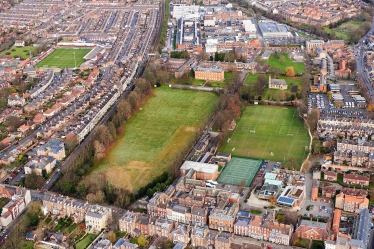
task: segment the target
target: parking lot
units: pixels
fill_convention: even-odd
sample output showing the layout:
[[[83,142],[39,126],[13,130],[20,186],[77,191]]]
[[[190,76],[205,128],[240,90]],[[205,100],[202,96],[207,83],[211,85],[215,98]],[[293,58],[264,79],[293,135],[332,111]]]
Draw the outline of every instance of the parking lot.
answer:
[[[359,109],[355,107],[344,105],[341,107],[335,107],[333,103],[329,100],[326,94],[310,93],[308,99],[308,113],[310,113],[312,109],[316,108],[320,110],[321,115],[343,116],[348,117],[352,117],[356,116],[359,117],[363,117],[365,113],[365,109]],[[342,91],[342,95],[344,99],[343,103],[353,103],[354,101],[351,95],[349,95],[346,91]]]
[[[325,199],[320,199],[320,201],[318,202],[310,202],[310,204],[305,206],[307,207],[305,208],[303,208],[300,212],[303,216],[319,218],[331,219],[333,212],[333,204],[331,200]],[[309,210],[305,209],[309,206]]]

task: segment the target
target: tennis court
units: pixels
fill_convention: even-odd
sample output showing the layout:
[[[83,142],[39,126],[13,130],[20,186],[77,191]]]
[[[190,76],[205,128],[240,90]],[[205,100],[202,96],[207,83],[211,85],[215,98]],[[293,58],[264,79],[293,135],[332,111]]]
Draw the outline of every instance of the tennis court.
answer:
[[[219,178],[216,180],[220,183],[235,185],[240,185],[241,181],[245,181],[245,186],[250,186],[258,171],[263,161],[259,159],[251,159],[236,157],[232,157],[231,161],[228,163],[220,174]]]

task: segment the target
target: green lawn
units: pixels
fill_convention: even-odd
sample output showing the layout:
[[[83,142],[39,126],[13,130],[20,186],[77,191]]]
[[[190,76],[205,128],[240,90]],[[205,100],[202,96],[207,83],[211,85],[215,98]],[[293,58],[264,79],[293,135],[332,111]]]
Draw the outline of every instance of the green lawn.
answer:
[[[29,241],[22,241],[20,244],[20,249],[33,249],[34,247],[35,242]]]
[[[350,20],[352,21],[348,21],[342,24],[338,27],[331,29],[330,29],[327,27],[322,28],[328,33],[330,33],[333,31],[335,32],[335,36],[339,39],[346,40],[350,40],[350,38],[351,32],[357,30],[363,22],[362,20]]]
[[[268,64],[272,67],[278,67],[280,68],[282,73],[284,74],[286,69],[286,67],[293,66],[296,74],[302,73],[305,71],[305,67],[304,63],[300,62],[293,62],[292,59],[288,58],[288,53],[286,52],[279,52],[277,53],[273,53],[270,57],[268,61]],[[280,62],[279,57],[281,55],[283,55],[285,58],[285,62],[283,63]]]
[[[96,235],[94,234],[87,234],[85,238],[76,244],[75,247],[77,249],[83,249],[87,248],[90,244],[96,237]]]
[[[167,171],[171,162],[178,152],[186,150],[196,135],[196,129],[204,127],[210,118],[218,101],[218,97],[212,93],[201,92],[197,91],[173,89],[164,86],[154,90],[153,96],[150,97],[142,107],[124,126],[124,132],[117,140],[105,158],[96,165],[90,175],[91,179],[97,179],[98,174],[103,173],[106,175],[106,179],[116,187],[125,188],[135,192],[141,187],[146,185],[156,177]]]
[[[170,81],[171,84],[175,84],[192,85],[199,86],[204,84],[207,81],[203,80],[199,80],[194,78],[190,76],[191,77],[186,78],[182,77],[183,78],[172,78]]]
[[[30,52],[35,50],[35,47],[31,46],[17,47],[14,46],[10,48],[12,49],[2,51],[0,54],[4,56],[20,57],[21,59],[25,59],[30,57],[29,51]],[[7,56],[7,52],[10,52],[9,56],[8,54]],[[11,51],[14,50],[16,51]]]
[[[224,72],[224,82],[227,83],[233,83],[235,80],[236,74],[235,74],[231,72]]]
[[[37,68],[43,67],[56,68],[72,68],[79,67],[84,61],[83,57],[88,54],[91,50],[92,49],[83,49],[63,48],[58,48],[48,56],[36,65]],[[74,59],[74,54],[75,52],[75,55],[76,65]]]
[[[290,107],[252,106],[246,108],[240,120],[238,120],[237,125],[233,132],[229,136],[230,140],[225,141],[219,149],[219,151],[230,153],[234,156],[245,157],[260,158],[274,161],[287,162],[290,157],[294,157],[299,169],[308,152],[304,147],[309,145],[309,137],[303,123],[297,117],[296,108]]]
[[[245,83],[243,84],[254,85],[258,78],[259,74],[250,74],[252,73],[248,74],[244,82]],[[268,77],[267,73],[266,76],[267,77]]]
[[[296,92],[291,92],[292,85],[293,86],[298,86],[302,85],[302,78],[300,77],[287,77],[283,75],[279,76],[278,75],[278,79],[284,79],[288,85],[288,89],[287,90],[267,89],[264,91],[262,95],[262,99],[271,100],[276,100],[280,98],[280,101],[287,100],[287,96],[291,96],[291,94],[297,95],[296,94]],[[259,74],[248,74],[246,80],[245,78],[244,84],[246,84],[252,87],[254,87],[255,84],[259,76]],[[265,75],[268,80],[269,75],[270,74],[265,74]]]
[[[293,245],[296,246],[304,248],[308,248],[309,244],[310,244],[310,240],[308,239],[296,238],[298,239],[294,240]]]
[[[223,82],[210,82],[211,86],[214,87],[224,87],[226,84]]]
[[[0,198],[0,210],[2,210],[2,209],[10,200],[11,199],[5,198]]]
[[[324,241],[319,241],[313,240],[312,242],[311,249],[323,249],[325,248]]]

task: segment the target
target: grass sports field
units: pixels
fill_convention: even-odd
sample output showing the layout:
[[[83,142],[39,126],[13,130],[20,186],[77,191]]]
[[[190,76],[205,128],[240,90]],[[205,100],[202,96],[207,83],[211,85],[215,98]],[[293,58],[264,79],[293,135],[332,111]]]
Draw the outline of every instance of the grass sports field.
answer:
[[[262,163],[262,160],[248,159],[246,158],[232,157],[231,161],[228,163],[220,174],[217,180],[219,183],[223,183],[235,185],[240,185],[241,181],[245,180],[245,186],[250,186],[260,167]]]
[[[45,67],[54,68],[72,68],[79,67],[84,61],[83,57],[88,54],[91,50],[92,49],[83,49],[63,48],[58,48],[48,56],[36,65],[37,68]],[[74,59],[74,54],[75,52],[75,55],[76,65]]]
[[[274,161],[287,162],[290,157],[294,157],[300,168],[303,159],[307,156],[308,150],[304,147],[309,145],[310,140],[307,131],[304,127],[304,124],[297,117],[296,108],[290,107],[253,106],[252,106],[246,108],[241,118],[237,123],[236,127],[228,140],[223,143],[219,150],[225,152],[230,153],[235,156],[266,159]]]
[[[168,170],[168,166],[175,155],[186,147],[196,134],[196,129],[203,126],[207,123],[214,111],[218,98],[215,94],[211,93],[195,91],[172,89],[164,86],[154,90],[153,94],[136,114],[126,123],[124,132],[117,140],[104,159],[98,163],[88,177],[93,177],[90,179],[97,179],[97,174],[104,173],[107,180],[117,187],[129,189],[131,191],[136,191],[150,182],[156,177]]]
[[[294,62],[288,57],[288,53],[284,52],[279,52],[276,54],[273,53],[270,57],[268,61],[268,64],[272,67],[278,67],[280,68],[282,73],[284,74],[286,70],[286,67],[293,66],[296,74],[301,73],[303,73],[305,70],[305,66],[303,62]],[[285,57],[285,62],[281,63],[279,59],[280,59],[279,56],[282,55]]]

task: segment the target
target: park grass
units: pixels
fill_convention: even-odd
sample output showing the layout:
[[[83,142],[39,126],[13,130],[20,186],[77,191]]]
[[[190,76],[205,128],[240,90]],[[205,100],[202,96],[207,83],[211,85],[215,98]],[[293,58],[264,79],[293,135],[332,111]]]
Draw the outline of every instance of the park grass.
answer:
[[[136,114],[132,116],[124,126],[124,132],[117,140],[104,159],[99,162],[90,173],[88,177],[92,179],[97,179],[98,174],[104,173],[107,180],[116,187],[125,188],[134,192],[146,185],[156,177],[167,171],[175,155],[187,149],[196,136],[196,130],[205,126],[213,113],[219,98],[215,94],[197,91],[173,89],[164,86],[156,89],[153,94]]]
[[[302,78],[300,77],[288,77],[284,75],[281,75],[276,78],[280,79],[284,79],[288,85],[288,89],[286,90],[282,90],[283,92],[288,93],[290,94],[288,95],[294,94],[295,96],[296,92],[292,94],[291,90],[292,86],[301,86],[302,84]],[[267,88],[263,93],[261,97],[263,98],[261,99],[273,100],[277,99],[277,93],[278,95],[281,90],[273,89],[269,89]],[[248,74],[244,82],[244,84],[249,85],[252,89],[252,91],[256,91],[253,88],[259,76],[259,74]],[[270,74],[264,74],[268,80],[269,75]]]
[[[83,57],[88,54],[91,50],[92,49],[82,49],[62,48],[58,48],[48,56],[36,65],[37,68],[45,67],[54,68],[75,68],[74,53],[75,51],[76,67],[78,67],[84,62],[84,58]]]
[[[234,156],[266,159],[274,161],[287,162],[292,156],[298,164],[296,169],[299,169],[304,159],[307,155],[308,151],[304,147],[309,145],[309,137],[303,123],[297,118],[296,108],[290,107],[262,106],[252,106],[246,108],[239,121],[237,121],[237,125],[233,132],[229,135],[230,141],[224,141],[219,151],[230,153]],[[255,133],[250,132],[253,129]],[[271,152],[274,154],[272,157]]]
[[[14,46],[9,49],[10,50],[5,50],[0,53],[3,56],[7,56],[16,57],[14,58],[20,57],[21,59],[25,59],[30,57],[29,52],[30,50],[30,52],[35,50],[35,47],[31,46],[17,47]],[[10,54],[8,55],[5,54],[8,52],[10,52]],[[11,51],[14,50],[16,51]]]
[[[226,86],[225,82],[210,82],[211,86],[214,87],[221,87],[221,88]]]
[[[246,78],[244,82],[244,84],[251,85],[251,86],[255,85],[256,80],[257,81],[259,74],[253,74],[249,73]],[[268,77],[267,73],[266,76]]]
[[[277,53],[273,53],[270,57],[268,61],[268,63],[270,66],[271,67],[278,67],[280,68],[282,73],[285,74],[286,68],[286,67],[293,66],[295,70],[295,73],[298,74],[303,73],[305,70],[305,66],[303,62],[294,62],[288,57],[288,53],[286,52],[279,52]],[[283,63],[281,63],[279,59],[281,54],[282,55],[285,57],[285,62]]]
[[[191,85],[198,86],[202,85],[207,81],[203,80],[196,79],[191,76],[187,78],[181,77],[183,78],[174,78],[170,79],[170,83],[173,84]]]
[[[224,83],[229,84],[233,83],[235,80],[235,74],[234,74],[231,72],[224,72]]]
[[[94,234],[87,234],[84,239],[83,239],[76,244],[75,247],[77,249],[83,249],[87,248],[90,244],[96,237],[96,235]]]
[[[354,31],[358,30],[360,26],[363,22],[362,20],[350,20],[352,21],[348,21],[342,24],[338,27],[331,29],[327,27],[322,28],[329,34],[333,31],[335,32],[335,36],[339,39],[349,41],[351,36],[351,32]]]

